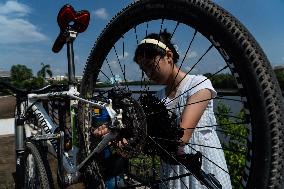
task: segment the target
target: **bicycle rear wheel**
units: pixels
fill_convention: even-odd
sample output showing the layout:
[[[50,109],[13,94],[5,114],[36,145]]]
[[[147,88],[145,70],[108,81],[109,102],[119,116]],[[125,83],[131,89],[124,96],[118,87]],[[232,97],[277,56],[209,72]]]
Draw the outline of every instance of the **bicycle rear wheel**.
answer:
[[[138,92],[143,93],[149,89],[147,79],[143,73],[128,57],[134,56],[133,50],[142,39],[154,29],[159,32],[166,27],[172,34],[172,39],[177,40],[181,35],[179,50],[182,55],[183,59],[179,64],[182,69],[188,69],[187,73],[204,74],[213,82],[214,87],[225,87],[223,83],[214,82],[221,74],[230,76],[228,80],[233,80],[235,94],[230,93],[230,97],[219,95],[215,99],[227,101],[229,105],[233,102],[238,102],[240,107],[237,113],[220,104],[215,112],[218,122],[216,126],[225,153],[231,179],[234,187],[255,188],[283,188],[283,144],[284,136],[282,95],[268,60],[256,41],[246,28],[235,18],[229,13],[217,5],[209,1],[193,0],[168,0],[164,1],[158,0],[140,0],[130,5],[117,14],[106,27],[98,38],[87,61],[81,86],[81,95],[85,98],[92,99],[97,93],[97,89],[102,87],[101,81],[116,83],[107,87],[115,86],[119,82],[125,85],[127,89],[131,88],[129,81],[138,81],[141,87]],[[161,183],[166,185],[169,180],[177,179],[181,180],[181,177],[161,179],[162,171],[158,167],[162,162],[156,154],[152,155],[141,151],[139,155],[130,158],[130,168],[127,176],[132,179],[130,186],[142,185],[154,187]],[[80,103],[79,121],[81,128],[81,143],[84,147],[86,154],[90,153],[92,119],[91,108],[88,104]],[[190,65],[182,65],[189,58],[197,63]],[[214,146],[203,146],[203,148],[214,148]],[[194,45],[199,50],[191,50]],[[237,94],[238,98],[230,98]],[[104,92],[110,89],[105,87]],[[207,160],[211,157],[202,157]],[[138,80],[136,75],[141,76]],[[159,118],[160,114],[155,114]],[[118,78],[119,73],[122,77]],[[232,104],[231,108],[236,107]]]
[[[49,182],[48,175],[41,155],[36,145],[30,142],[26,142],[26,149],[24,161],[24,179],[24,184],[25,188],[38,188],[47,189],[52,188],[50,183]]]

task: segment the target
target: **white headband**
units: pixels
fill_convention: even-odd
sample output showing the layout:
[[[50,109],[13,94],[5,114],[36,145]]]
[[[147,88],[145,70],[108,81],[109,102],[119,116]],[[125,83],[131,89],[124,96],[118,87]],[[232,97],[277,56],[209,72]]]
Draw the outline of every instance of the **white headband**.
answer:
[[[148,43],[156,45],[165,50],[169,50],[169,48],[163,43],[162,42],[155,39],[144,39],[140,42],[140,46],[142,44]]]

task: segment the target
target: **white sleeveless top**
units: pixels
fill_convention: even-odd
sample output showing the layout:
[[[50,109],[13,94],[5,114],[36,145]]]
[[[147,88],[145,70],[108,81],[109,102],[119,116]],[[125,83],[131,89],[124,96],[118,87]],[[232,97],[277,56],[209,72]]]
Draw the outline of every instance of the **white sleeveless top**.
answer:
[[[190,143],[183,148],[184,153],[191,153],[195,154],[198,150],[203,155],[202,160],[202,168],[205,173],[210,173],[214,174],[217,179],[221,184],[223,189],[232,189],[230,178],[227,167],[224,155],[223,150],[217,148],[221,148],[221,145],[219,139],[215,130],[217,122],[214,115],[213,106],[213,100],[211,99],[199,121],[188,143]],[[212,85],[210,80],[203,76],[199,75],[187,75],[185,79],[183,79],[178,88],[174,99],[164,99],[166,104],[167,108],[172,110],[178,117],[178,123],[183,110],[187,102],[187,99],[194,94],[202,89],[209,89],[212,94],[213,99],[217,94]],[[201,183],[192,176],[188,176],[181,179],[164,182],[160,184],[160,188],[183,189],[188,189],[186,188],[195,189],[205,189],[206,187],[200,184]],[[161,173],[165,178],[182,174],[189,173],[183,166],[174,165],[170,165],[163,162],[161,168]],[[211,163],[214,162],[215,164]],[[214,165],[217,164],[218,166]]]

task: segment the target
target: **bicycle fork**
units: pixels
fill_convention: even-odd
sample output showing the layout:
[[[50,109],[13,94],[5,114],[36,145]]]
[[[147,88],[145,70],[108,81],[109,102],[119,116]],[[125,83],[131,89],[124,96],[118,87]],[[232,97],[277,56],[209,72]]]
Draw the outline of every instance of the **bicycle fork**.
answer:
[[[17,99],[16,110],[17,110],[15,118],[15,143],[16,163],[16,173],[14,176],[15,184],[15,188],[19,189],[24,187],[24,163],[25,149],[24,136],[25,138],[24,129],[24,121],[22,117],[21,119],[21,105],[20,100]]]

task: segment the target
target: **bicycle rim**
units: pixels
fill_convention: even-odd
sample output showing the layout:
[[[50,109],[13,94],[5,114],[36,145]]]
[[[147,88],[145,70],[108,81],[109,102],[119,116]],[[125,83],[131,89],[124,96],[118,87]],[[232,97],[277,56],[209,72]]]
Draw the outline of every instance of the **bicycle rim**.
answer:
[[[283,150],[283,114],[282,99],[277,82],[267,59],[260,47],[245,27],[230,14],[212,2],[204,1],[189,1],[181,0],[153,1],[141,0],[127,7],[117,14],[106,27],[98,38],[87,61],[81,86],[81,95],[86,98],[92,98],[99,87],[98,81],[107,81],[111,84],[111,78],[115,78],[115,75],[121,75],[121,81],[136,81],[135,76],[140,75],[139,81],[143,84],[141,92],[149,88],[144,85],[146,80],[141,71],[135,72],[135,63],[126,58],[133,57],[133,50],[146,35],[153,32],[159,33],[162,29],[167,28],[172,34],[172,39],[178,41],[182,61],[178,63],[182,69],[187,69],[190,74],[206,74],[213,83],[218,74],[230,74],[236,84],[236,93],[239,97],[235,98],[219,96],[214,100],[217,105],[217,99],[229,102],[238,102],[240,107],[237,113],[232,112],[221,104],[215,112],[218,122],[216,126],[222,145],[226,158],[232,183],[234,187],[254,188],[283,187],[282,174],[283,160],[283,154],[279,153]],[[132,166],[127,177],[132,178],[132,185],[143,185],[153,187],[159,185],[168,186],[167,182],[176,179],[183,184],[181,177],[169,177],[165,179],[160,176],[164,173],[159,168],[162,161],[159,156],[141,153],[137,156],[133,157],[129,161]],[[79,115],[80,126],[82,124],[82,144],[90,151],[90,137],[89,129],[92,123],[90,111],[91,107],[82,103]],[[241,154],[234,157],[240,157],[241,163],[236,163],[236,159],[232,158],[237,154]],[[210,146],[199,146],[199,148],[215,148]],[[182,40],[178,39],[177,34],[183,36]],[[202,157],[210,162],[210,157]],[[195,147],[200,144],[190,144]],[[186,60],[189,55],[191,61]],[[213,165],[218,166],[214,161]],[[211,61],[211,66],[207,63]],[[128,73],[126,69],[131,69]],[[239,127],[243,129],[235,129]]]

